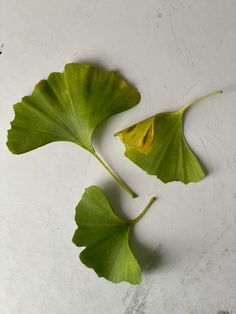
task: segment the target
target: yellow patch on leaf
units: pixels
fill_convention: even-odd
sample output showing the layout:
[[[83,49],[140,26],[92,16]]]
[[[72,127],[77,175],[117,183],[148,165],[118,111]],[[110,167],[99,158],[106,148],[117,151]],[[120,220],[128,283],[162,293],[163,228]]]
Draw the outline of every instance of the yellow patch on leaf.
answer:
[[[123,130],[114,135],[119,136],[119,137],[124,144],[128,146],[137,150],[142,153],[147,154],[151,151],[153,142],[154,132],[154,118],[152,117]]]
[[[40,80],[35,86],[35,88],[40,89],[42,89],[44,85],[44,80]]]

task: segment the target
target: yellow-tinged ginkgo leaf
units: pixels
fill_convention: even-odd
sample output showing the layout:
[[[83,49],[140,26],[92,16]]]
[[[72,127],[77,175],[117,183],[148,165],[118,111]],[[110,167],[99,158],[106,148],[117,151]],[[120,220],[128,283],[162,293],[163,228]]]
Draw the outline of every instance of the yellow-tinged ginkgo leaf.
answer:
[[[196,182],[204,178],[205,174],[203,168],[195,155],[192,151],[187,143],[183,133],[183,118],[186,111],[192,104],[207,97],[222,93],[222,91],[218,91],[198,98],[184,106],[176,112],[163,112],[116,133],[124,143],[126,147],[125,155],[132,161],[148,173],[148,174],[155,175],[165,183],[173,181],[180,181],[186,184],[190,182]]]

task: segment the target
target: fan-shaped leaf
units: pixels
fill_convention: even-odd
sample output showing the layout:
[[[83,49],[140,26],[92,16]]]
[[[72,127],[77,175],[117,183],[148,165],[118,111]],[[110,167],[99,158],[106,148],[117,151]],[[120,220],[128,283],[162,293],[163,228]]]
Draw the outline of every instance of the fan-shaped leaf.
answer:
[[[80,257],[81,261],[88,267],[93,268],[99,277],[103,277],[113,282],[117,283],[123,281],[127,281],[133,284],[137,284],[141,282],[141,272],[140,267],[131,250],[129,240],[130,231],[132,226],[139,221],[155,199],[153,198],[145,208],[143,212],[133,221],[127,221],[117,216],[113,211],[106,197],[101,189],[96,186],[91,186],[86,189],[84,194],[76,209],[76,215],[75,217],[78,228],[73,237],[73,242],[78,246],[85,246],[86,248],[81,252]]]
[[[69,141],[78,144],[92,153],[101,163],[101,159],[98,157],[92,144],[92,136],[97,126],[109,117],[117,113],[127,110],[137,104],[140,100],[140,95],[138,91],[124,80],[117,72],[108,72],[100,68],[86,64],[67,64],[63,73],[51,73],[47,80],[40,81],[36,86],[31,96],[24,97],[21,102],[14,105],[15,117],[11,124],[11,128],[8,133],[8,139],[7,146],[12,153],[21,154],[55,141]],[[113,176],[119,181],[115,175]]]
[[[152,117],[138,123],[117,133],[116,133],[124,143],[126,147],[125,155],[136,164],[148,173],[156,176],[166,183],[173,181],[180,181],[186,184],[190,182],[196,182],[202,179],[205,175],[203,170],[197,158],[189,147],[184,137],[183,130],[183,117],[187,108],[197,101],[216,94],[222,93],[222,91],[218,91],[204,96],[203,96],[186,105],[176,112],[168,112],[160,113]]]

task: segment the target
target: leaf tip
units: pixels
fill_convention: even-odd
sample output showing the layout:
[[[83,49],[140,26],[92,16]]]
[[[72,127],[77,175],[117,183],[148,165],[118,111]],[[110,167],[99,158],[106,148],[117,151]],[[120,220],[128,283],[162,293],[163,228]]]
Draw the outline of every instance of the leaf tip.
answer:
[[[153,196],[150,200],[151,205],[153,202],[157,200],[157,197],[155,196]]]
[[[135,199],[136,198],[138,198],[138,195],[136,193],[132,192],[131,195],[131,197]]]

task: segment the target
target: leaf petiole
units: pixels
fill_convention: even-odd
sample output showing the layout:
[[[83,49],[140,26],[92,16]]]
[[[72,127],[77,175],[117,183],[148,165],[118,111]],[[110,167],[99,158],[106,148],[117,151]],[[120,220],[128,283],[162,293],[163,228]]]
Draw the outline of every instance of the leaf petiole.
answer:
[[[141,213],[133,220],[132,219],[131,225],[133,225],[137,223],[145,214],[150,207],[156,199],[156,197],[152,197]]]
[[[119,177],[115,174],[101,158],[96,152],[93,152],[94,157],[98,160],[101,164],[111,175],[119,184],[132,198],[136,198],[137,196],[137,194],[132,191]]]
[[[212,96],[218,95],[223,93],[223,90],[220,90],[213,92],[203,96],[197,98],[183,106],[179,111],[179,112],[183,111],[183,112],[189,108],[190,106],[199,101]]]

